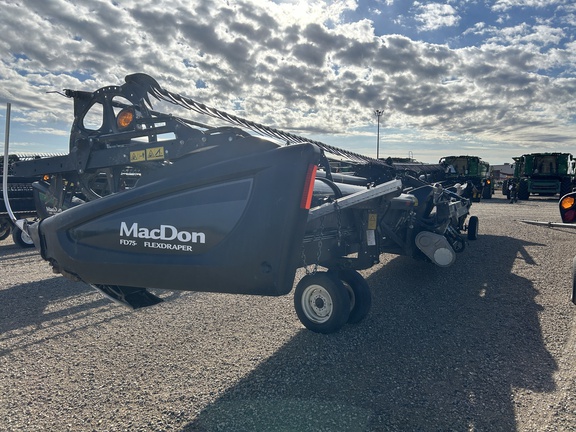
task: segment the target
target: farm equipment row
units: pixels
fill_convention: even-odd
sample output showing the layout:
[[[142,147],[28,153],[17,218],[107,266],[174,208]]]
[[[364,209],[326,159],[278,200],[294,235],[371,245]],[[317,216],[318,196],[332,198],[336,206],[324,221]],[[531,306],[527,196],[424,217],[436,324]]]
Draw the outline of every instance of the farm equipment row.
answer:
[[[15,176],[12,171],[13,164],[19,161],[27,160],[44,157],[48,157],[50,155],[36,155],[12,154],[8,156],[7,162],[6,193],[10,200],[12,212],[20,219],[33,219],[37,217],[36,208],[32,184],[41,179],[36,176],[29,177],[19,176]],[[21,247],[26,248],[33,247],[34,245],[28,235],[16,226],[11,219],[2,193],[0,197],[0,240],[4,240],[11,235],[15,244]],[[3,174],[4,156],[0,156],[0,185],[4,186]]]
[[[348,322],[360,322],[370,310],[370,288],[358,271],[376,265],[382,253],[405,255],[443,267],[451,266],[468,241],[477,238],[479,218],[469,215],[472,202],[452,189],[428,183],[381,161],[253,122],[204,105],[189,98],[162,88],[154,79],[141,73],[127,76],[123,85],[104,87],[93,92],[65,90],[65,95],[74,100],[74,119],[68,155],[16,162],[13,169],[20,176],[43,177],[33,184],[38,216],[36,221],[17,221],[55,272],[90,285],[114,301],[136,308],[158,303],[162,300],[147,289],[183,290],[279,296],[291,292],[298,267],[307,271],[296,287],[293,301],[299,318],[308,329],[325,334],[336,331]],[[226,122],[228,126],[214,126],[153,110],[151,99]],[[348,173],[333,173],[330,162],[344,161],[354,169]]]
[[[444,188],[452,187],[456,187],[461,191],[461,195],[469,199],[473,202],[479,202],[483,199],[491,199],[494,192],[494,183],[489,163],[484,161],[477,156],[462,155],[458,156],[446,156],[441,158],[438,164],[431,164],[416,162],[411,159],[395,158],[389,158],[384,161],[399,171],[408,173],[413,176],[424,179],[428,182],[442,184]]]
[[[518,200],[528,200],[531,195],[551,196],[558,195],[562,197],[576,189],[576,161],[572,154],[568,153],[548,152],[549,153],[538,153],[526,154],[520,157],[515,157],[514,172],[513,178],[505,180],[502,187],[502,193],[507,196],[510,184],[516,189]]]

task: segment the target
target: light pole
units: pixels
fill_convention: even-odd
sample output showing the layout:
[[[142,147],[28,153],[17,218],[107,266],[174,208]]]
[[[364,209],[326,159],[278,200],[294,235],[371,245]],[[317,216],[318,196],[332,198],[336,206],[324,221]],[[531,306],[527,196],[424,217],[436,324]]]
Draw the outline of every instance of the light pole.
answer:
[[[377,159],[379,159],[379,139],[380,119],[381,115],[382,117],[383,112],[384,111],[380,109],[376,109],[375,111],[374,109],[374,113],[377,117],[377,125],[378,123],[377,130]]]

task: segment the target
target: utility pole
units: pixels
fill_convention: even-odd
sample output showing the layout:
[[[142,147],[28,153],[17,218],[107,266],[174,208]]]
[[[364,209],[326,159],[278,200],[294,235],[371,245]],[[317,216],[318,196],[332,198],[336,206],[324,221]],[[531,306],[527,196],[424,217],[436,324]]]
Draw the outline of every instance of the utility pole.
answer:
[[[377,130],[377,159],[379,159],[379,139],[380,119],[381,115],[382,117],[383,111],[382,109],[377,109],[373,111],[375,112],[374,113],[377,117],[377,125],[378,123]]]

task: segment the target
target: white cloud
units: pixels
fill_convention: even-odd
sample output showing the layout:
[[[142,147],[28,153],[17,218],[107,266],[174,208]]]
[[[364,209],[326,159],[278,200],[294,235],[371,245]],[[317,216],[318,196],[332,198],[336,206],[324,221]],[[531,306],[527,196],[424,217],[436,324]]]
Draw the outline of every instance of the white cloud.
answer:
[[[561,5],[565,3],[565,0],[497,0],[492,6],[492,10],[497,11],[507,11],[515,7],[523,7],[538,8],[542,8],[553,5]]]
[[[560,28],[556,28],[546,25],[541,25],[531,26],[525,23],[516,26],[499,29],[495,28],[490,28],[488,33],[493,35],[485,40],[488,43],[496,43],[508,45],[531,44],[542,46],[558,45],[565,36],[564,30]]]
[[[352,133],[374,123],[373,108],[386,106],[386,128],[409,128],[422,137],[443,135],[447,141],[454,133],[483,140],[496,139],[518,142],[530,135],[532,140],[549,139],[552,125],[567,142],[575,135],[562,135],[574,128],[572,121],[575,104],[576,51],[565,28],[544,19],[535,24],[493,27],[484,21],[469,25],[464,34],[482,37],[477,46],[459,49],[415,40],[399,34],[375,35],[374,23],[365,17],[344,23],[343,13],[357,10],[356,1],[285,1],[243,0],[226,3],[207,0],[149,0],[113,2],[92,0],[36,2],[35,8],[23,7],[23,2],[0,0],[0,25],[4,30],[0,45],[3,53],[0,59],[0,102],[12,101],[18,124],[54,136],[65,129],[50,122],[72,122],[71,101],[45,91],[68,89],[94,90],[104,85],[121,84],[125,75],[135,72],[147,72],[167,88],[229,112],[242,107],[242,117],[301,133]],[[420,30],[437,30],[458,25],[462,19],[451,4],[417,3],[417,14],[412,17],[422,24]],[[499,1],[500,8],[511,7],[512,2]],[[547,74],[549,70],[560,70],[559,75]],[[199,89],[196,83],[206,83]]]
[[[418,12],[415,16],[415,19],[423,24],[419,27],[421,31],[435,30],[443,27],[449,27],[457,25],[460,19],[455,9],[450,4],[436,3],[421,4],[418,2],[414,2]]]

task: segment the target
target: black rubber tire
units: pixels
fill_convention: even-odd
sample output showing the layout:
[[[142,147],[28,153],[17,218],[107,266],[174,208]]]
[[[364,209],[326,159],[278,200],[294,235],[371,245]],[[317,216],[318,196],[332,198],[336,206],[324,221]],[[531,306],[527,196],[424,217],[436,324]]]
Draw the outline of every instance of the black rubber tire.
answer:
[[[350,314],[347,323],[354,324],[361,322],[368,314],[370,310],[372,302],[372,297],[370,287],[362,275],[353,269],[341,269],[333,271],[343,283],[347,290],[350,297]]]
[[[450,242],[453,249],[455,253],[461,253],[465,250],[466,246],[466,242],[464,240],[461,236],[459,236]]]
[[[528,181],[520,181],[519,185],[518,186],[518,190],[517,194],[518,200],[529,200],[530,194],[528,188]]]
[[[468,222],[467,232],[467,236],[468,240],[477,240],[478,236],[479,220],[477,216],[470,216]]]
[[[10,235],[11,231],[11,223],[6,220],[7,221],[0,221],[0,241],[6,239]]]
[[[22,248],[29,248],[34,247],[34,244],[29,236],[19,228],[17,226],[13,226],[12,231],[12,236],[13,242],[17,245]]]
[[[45,203],[43,199],[43,195],[39,190],[35,189],[33,190],[35,205],[37,214],[40,219],[44,219],[49,217],[54,214],[55,214],[55,212],[48,210],[48,208]]]
[[[54,215],[84,202],[83,200],[76,196],[70,198],[67,193],[64,203],[58,203],[56,198],[52,194],[49,188],[49,184],[45,182],[39,182],[34,185],[33,193],[36,212],[40,219],[44,219]]]
[[[562,197],[567,194],[571,192],[572,192],[572,182],[571,178],[567,177],[568,178],[562,178],[560,188],[560,197]]]
[[[109,188],[107,176],[111,169],[106,168],[101,170],[104,172],[85,172],[79,175],[79,186],[82,193],[86,198],[87,202],[98,199],[111,193]]]
[[[347,322],[350,314],[350,297],[346,288],[340,279],[333,273],[320,272],[304,276],[297,285],[294,296],[294,304],[297,315],[302,323],[307,329],[319,333],[327,334],[336,332]]]

